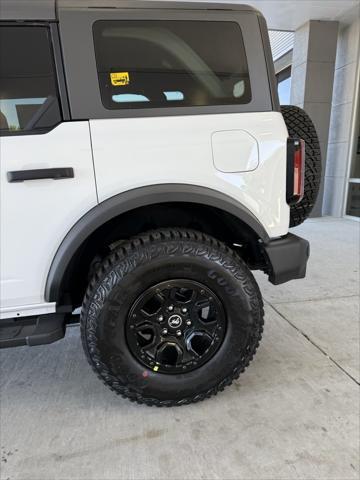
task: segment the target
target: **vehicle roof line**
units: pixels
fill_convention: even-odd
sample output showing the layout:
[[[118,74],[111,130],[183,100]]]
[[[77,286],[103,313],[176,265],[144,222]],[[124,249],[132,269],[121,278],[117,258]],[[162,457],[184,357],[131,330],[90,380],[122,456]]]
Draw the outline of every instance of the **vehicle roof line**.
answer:
[[[244,4],[239,4],[232,2],[224,3],[210,2],[212,1],[203,2],[160,0],[102,0],[100,7],[98,0],[0,0],[0,20],[58,20],[60,10],[71,10],[100,9],[138,10],[142,9],[153,10],[173,10],[202,11],[206,10],[217,11],[249,11],[259,13],[254,7]]]

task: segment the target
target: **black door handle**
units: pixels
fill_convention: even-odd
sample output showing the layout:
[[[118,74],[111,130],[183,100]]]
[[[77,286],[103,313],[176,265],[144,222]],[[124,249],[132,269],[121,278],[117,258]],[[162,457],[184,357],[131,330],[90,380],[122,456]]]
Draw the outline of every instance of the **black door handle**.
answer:
[[[17,171],[7,172],[7,178],[9,183],[17,182],[21,182],[29,180],[50,179],[58,180],[56,179],[74,178],[74,171],[72,167],[66,168],[53,168],[43,169],[25,170],[21,170]]]

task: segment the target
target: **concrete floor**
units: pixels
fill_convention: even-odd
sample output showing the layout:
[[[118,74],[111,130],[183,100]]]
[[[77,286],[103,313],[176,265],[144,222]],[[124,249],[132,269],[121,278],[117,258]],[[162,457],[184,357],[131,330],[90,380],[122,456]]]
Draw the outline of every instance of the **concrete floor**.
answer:
[[[359,415],[359,325],[359,242],[360,224],[346,220],[323,219],[308,221],[296,231],[311,241],[312,254],[307,279],[276,287],[270,285],[263,274],[257,275],[266,301],[266,326],[263,342],[252,365],[234,385],[213,399],[191,406],[172,409],[160,409],[137,406],[114,395],[95,377],[84,359],[77,328],[69,329],[65,340],[49,346],[6,350],[1,352],[1,479],[61,480],[74,479],[98,480],[113,479],[257,479],[358,479]]]

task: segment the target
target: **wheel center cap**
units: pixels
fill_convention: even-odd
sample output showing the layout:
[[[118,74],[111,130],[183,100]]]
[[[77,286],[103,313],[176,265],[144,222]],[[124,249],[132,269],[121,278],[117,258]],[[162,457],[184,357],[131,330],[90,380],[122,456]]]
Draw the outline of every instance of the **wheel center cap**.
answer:
[[[180,327],[182,323],[182,319],[180,315],[176,314],[174,314],[169,317],[168,322],[169,327],[174,328],[178,328]]]

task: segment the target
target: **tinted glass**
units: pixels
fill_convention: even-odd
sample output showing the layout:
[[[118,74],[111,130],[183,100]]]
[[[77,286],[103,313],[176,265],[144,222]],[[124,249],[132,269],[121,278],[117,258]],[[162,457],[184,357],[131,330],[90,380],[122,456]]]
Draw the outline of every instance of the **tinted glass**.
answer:
[[[35,132],[40,132],[54,126],[61,121],[51,47],[48,28],[41,26],[0,26],[0,133],[5,134]]]
[[[350,182],[349,185],[346,214],[351,216],[360,217],[360,184],[358,183],[354,183]]]
[[[358,120],[359,125],[358,128],[358,135],[355,141],[355,148],[351,164],[350,177],[354,179],[355,178],[360,179],[360,117]]]
[[[358,127],[358,134],[355,140],[355,148],[354,150],[351,164],[350,175],[347,204],[346,214],[353,216],[360,217],[360,119],[358,119],[359,124]]]
[[[105,107],[110,109],[160,107],[246,104],[251,101],[251,93],[248,69],[243,40],[239,25],[234,22],[188,21],[99,21],[94,24],[94,33],[95,49],[102,101]]]
[[[279,101],[281,105],[290,105],[291,103],[291,67],[289,67],[277,74]]]

